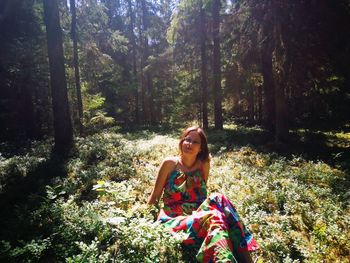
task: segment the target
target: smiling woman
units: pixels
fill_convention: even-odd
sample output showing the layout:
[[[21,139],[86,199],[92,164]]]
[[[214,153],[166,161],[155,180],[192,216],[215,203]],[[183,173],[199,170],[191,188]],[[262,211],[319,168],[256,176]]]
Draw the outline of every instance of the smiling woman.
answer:
[[[249,252],[259,248],[252,235],[246,228],[242,222],[234,206],[225,196],[215,193],[207,197],[207,189],[206,185],[209,173],[210,161],[206,135],[202,129],[198,127],[189,127],[181,135],[179,144],[180,156],[168,157],[161,163],[154,188],[148,200],[148,204],[152,204],[157,203],[163,194],[163,206],[157,219],[166,225],[172,233],[183,232],[185,236],[183,244],[196,250],[196,257],[199,262],[253,262]]]

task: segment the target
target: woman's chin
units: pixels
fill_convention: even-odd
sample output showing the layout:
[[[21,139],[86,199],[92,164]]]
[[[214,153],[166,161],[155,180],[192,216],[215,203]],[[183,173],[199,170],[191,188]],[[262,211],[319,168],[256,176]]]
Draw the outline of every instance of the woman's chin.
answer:
[[[195,155],[196,154],[194,150],[190,149],[187,149],[183,151],[183,154],[188,155]]]

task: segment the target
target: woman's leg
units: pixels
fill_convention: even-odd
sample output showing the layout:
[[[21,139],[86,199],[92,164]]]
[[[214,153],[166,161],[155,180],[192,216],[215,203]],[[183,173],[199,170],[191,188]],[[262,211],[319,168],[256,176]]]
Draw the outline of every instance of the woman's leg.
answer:
[[[258,249],[258,246],[252,235],[248,229],[244,225],[239,215],[234,206],[224,195],[218,194],[212,194],[209,198],[210,202],[212,206],[216,206],[218,210],[222,211],[225,216],[225,224],[228,224],[230,239],[232,243],[233,247],[233,253],[238,263],[252,263],[254,262],[250,253],[248,250],[254,250]]]

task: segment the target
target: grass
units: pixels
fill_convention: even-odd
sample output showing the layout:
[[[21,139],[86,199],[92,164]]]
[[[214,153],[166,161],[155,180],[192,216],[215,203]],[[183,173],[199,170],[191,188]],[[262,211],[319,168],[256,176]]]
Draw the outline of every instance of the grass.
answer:
[[[76,150],[68,160],[58,160],[50,156],[51,141],[36,142],[19,154],[2,156],[0,161],[1,209],[9,212],[1,214],[0,260],[8,262],[45,262],[49,259],[55,262],[174,262],[191,262],[188,252],[181,250],[181,236],[172,236],[154,221],[158,211],[157,207],[148,208],[145,203],[154,183],[158,167],[164,157],[177,154],[179,127],[170,130],[151,127],[140,130],[109,129],[76,140]],[[208,184],[209,191],[223,193],[236,205],[247,226],[252,230],[261,248],[255,255],[259,262],[349,262],[350,254],[350,183],[348,170],[350,134],[345,132],[313,132],[300,130],[293,133],[290,144],[275,147],[268,133],[258,127],[230,125],[222,131],[208,130],[209,146],[212,156],[212,166]]]

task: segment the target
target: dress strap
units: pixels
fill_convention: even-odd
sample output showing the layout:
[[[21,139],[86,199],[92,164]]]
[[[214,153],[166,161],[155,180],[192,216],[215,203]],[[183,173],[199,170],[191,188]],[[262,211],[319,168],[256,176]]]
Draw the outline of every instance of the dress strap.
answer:
[[[176,157],[175,159],[174,170],[177,170],[178,169],[178,165],[180,162],[180,157]]]
[[[180,157],[176,157],[175,168],[180,162]]]

